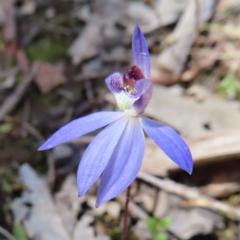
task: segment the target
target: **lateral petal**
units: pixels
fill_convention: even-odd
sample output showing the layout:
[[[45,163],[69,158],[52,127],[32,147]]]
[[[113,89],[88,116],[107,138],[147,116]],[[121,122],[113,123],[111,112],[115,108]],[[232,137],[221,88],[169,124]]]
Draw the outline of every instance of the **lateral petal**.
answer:
[[[124,87],[123,84],[123,80],[121,74],[118,72],[116,72],[112,74],[105,79],[105,81],[109,89],[112,93],[116,94],[121,92],[121,89],[122,91]]]
[[[143,160],[145,145],[144,134],[142,128],[138,119],[135,118],[130,119],[112,156],[103,174],[98,191],[96,207],[113,198],[126,189],[136,178]]]
[[[77,182],[78,184],[79,196],[85,195],[84,194],[100,176],[104,170],[108,163],[111,157],[114,150],[117,145],[122,134],[128,122],[128,118],[123,117],[118,120],[114,122],[101,131],[94,139],[88,147],[85,152],[80,162],[77,175]]]
[[[134,30],[133,36],[132,39],[132,48],[134,61],[134,65],[138,66],[143,72],[145,78],[150,79],[150,58],[147,44],[144,36],[139,26],[137,25]]]
[[[38,150],[44,150],[52,148],[58,145],[71,140],[79,137],[89,132],[93,131],[97,129],[105,126],[112,122],[113,122],[122,117],[124,113],[122,112],[97,112],[81,118],[74,120],[61,128],[50,137]]]
[[[144,111],[148,104],[151,99],[153,90],[152,82],[150,80],[146,79],[141,79],[136,82],[135,87],[137,90],[139,98],[137,101],[135,101],[133,105],[137,112],[142,113]]]
[[[193,162],[191,153],[188,146],[187,145],[181,137],[173,129],[168,126],[153,120],[143,117],[139,119],[141,123],[143,128],[149,136],[165,153],[171,159],[183,169],[189,173],[190,175],[192,172],[193,166]]]

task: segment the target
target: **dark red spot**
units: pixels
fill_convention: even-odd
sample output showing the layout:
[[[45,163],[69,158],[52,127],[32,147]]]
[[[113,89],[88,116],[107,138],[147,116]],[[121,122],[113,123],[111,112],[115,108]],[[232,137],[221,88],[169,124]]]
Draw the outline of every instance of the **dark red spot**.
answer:
[[[143,73],[142,73],[141,69],[136,66],[133,66],[127,70],[124,74],[123,78],[126,84],[127,85],[133,87],[134,87],[136,81],[141,79],[145,78]]]

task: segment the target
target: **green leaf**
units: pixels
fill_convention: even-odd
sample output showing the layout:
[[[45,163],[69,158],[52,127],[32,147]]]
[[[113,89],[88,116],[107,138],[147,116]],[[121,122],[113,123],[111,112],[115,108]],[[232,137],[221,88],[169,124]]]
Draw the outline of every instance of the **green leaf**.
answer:
[[[157,221],[159,220],[156,218],[149,218],[146,220],[146,224],[149,231],[152,236],[156,236],[156,235],[158,232],[156,227],[158,223]]]
[[[30,44],[27,48],[27,54],[30,60],[35,61],[42,61],[51,63],[55,63],[62,59],[66,54],[67,49],[69,45],[68,40],[67,42],[63,42],[55,41],[49,38],[45,38]]]
[[[17,240],[28,240],[27,237],[26,231],[25,230],[23,226],[20,222],[16,222],[14,225],[13,230],[13,234],[16,239]]]
[[[4,42],[0,41],[0,52],[4,50],[5,47]]]
[[[12,129],[12,124],[8,123],[2,123],[4,124],[0,124],[0,133],[4,134],[8,134]]]
[[[156,240],[168,240],[168,238],[166,234],[164,233],[158,233],[157,238],[156,236]]]
[[[168,217],[160,219],[155,217],[151,217],[146,220],[146,224],[148,229],[150,233],[153,237],[156,240],[167,240],[167,236],[164,232],[166,229],[171,223],[171,218]]]
[[[218,90],[219,93],[224,96],[231,96],[239,92],[240,90],[240,83],[234,76],[228,75],[230,76],[227,76],[223,79],[222,80],[219,85]]]
[[[160,225],[161,223],[161,228],[163,229],[167,229],[171,223],[171,221],[172,221],[170,217],[166,217],[159,220],[161,221]]]

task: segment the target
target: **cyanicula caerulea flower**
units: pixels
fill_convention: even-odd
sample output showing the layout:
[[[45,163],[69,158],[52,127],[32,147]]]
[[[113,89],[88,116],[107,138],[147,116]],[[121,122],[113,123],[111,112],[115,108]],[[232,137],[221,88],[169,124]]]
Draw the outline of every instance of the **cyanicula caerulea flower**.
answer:
[[[146,41],[139,27],[136,25],[132,40],[132,48],[134,61],[134,65],[126,71],[122,77],[120,73],[116,72],[106,78],[106,84],[115,96],[118,106],[123,111],[113,112],[97,112],[73,121],[61,128],[48,139],[38,150],[46,150],[100,128],[107,126],[93,140],[86,150],[80,162],[77,175],[77,179],[79,196],[84,195],[97,179],[102,175],[98,191],[96,205],[97,207],[116,196],[126,189],[136,178],[143,160],[145,145],[144,130],[148,135],[164,152],[171,159],[183,169],[190,173],[192,172],[193,163],[191,154],[187,145],[175,131],[166,125],[142,116],[142,115],[152,96],[152,83],[150,80],[150,58]]]

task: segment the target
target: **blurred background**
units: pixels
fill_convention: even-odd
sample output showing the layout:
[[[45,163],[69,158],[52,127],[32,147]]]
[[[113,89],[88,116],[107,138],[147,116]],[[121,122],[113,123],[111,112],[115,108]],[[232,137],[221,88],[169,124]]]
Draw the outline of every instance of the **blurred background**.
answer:
[[[145,115],[169,125],[181,134],[191,149],[194,160],[194,170],[191,176],[178,168],[150,139],[146,139],[146,151],[141,171],[132,188],[132,195],[129,210],[129,239],[134,240],[202,240],[236,240],[240,238],[240,84],[240,0],[88,0],[0,0],[0,239],[14,240],[119,240],[121,233],[123,205],[125,200],[125,193],[100,207],[95,209],[97,183],[82,198],[77,197],[76,170],[85,149],[97,133],[93,133],[45,152],[38,152],[37,149],[52,133],[71,120],[96,111],[117,109],[115,101],[105,85],[104,79],[116,70],[122,73],[132,65],[131,38],[135,25],[139,24],[146,38],[151,56],[151,79],[154,83],[154,93]]]

